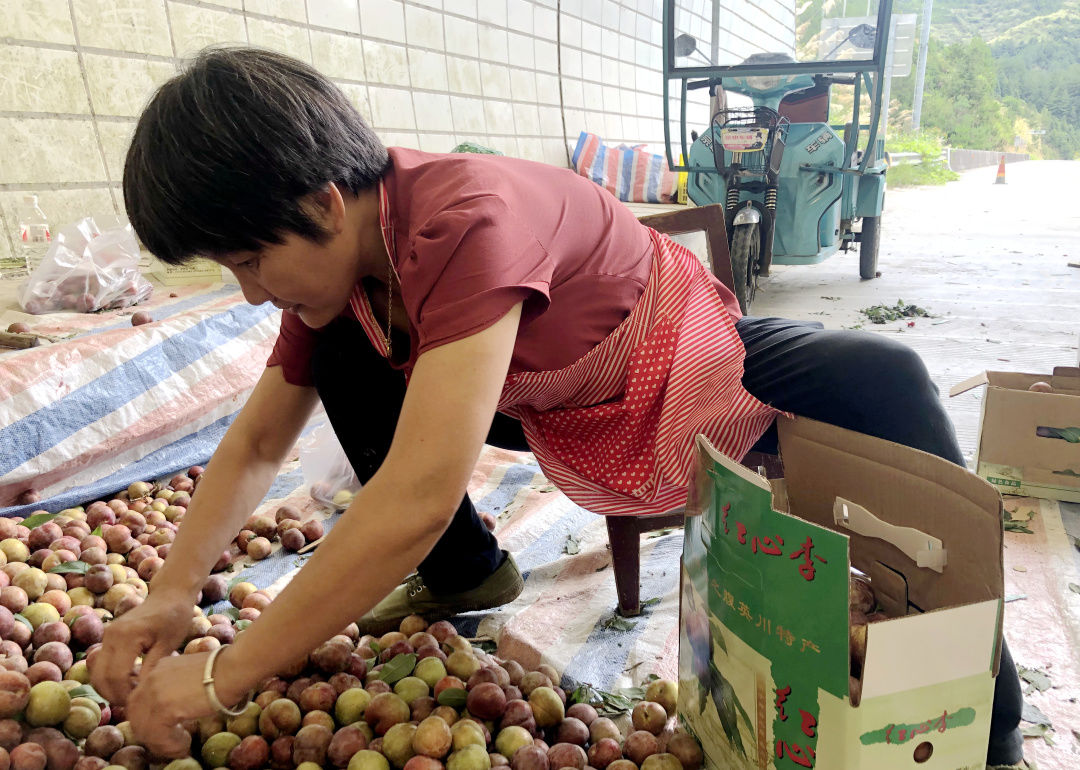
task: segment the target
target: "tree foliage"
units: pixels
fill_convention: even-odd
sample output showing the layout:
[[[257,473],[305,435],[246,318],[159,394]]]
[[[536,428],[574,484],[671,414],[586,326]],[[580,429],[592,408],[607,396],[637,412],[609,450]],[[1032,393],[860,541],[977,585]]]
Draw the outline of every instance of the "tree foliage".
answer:
[[[953,146],[997,150],[1013,149],[1014,137],[1019,136],[1024,149],[1044,158],[1080,158],[1080,44],[1080,0],[1034,0],[1020,5],[1008,0],[935,0],[921,125]],[[897,128],[907,129],[915,81],[914,75],[892,86],[901,109],[894,111]],[[897,12],[921,10],[921,0],[900,0],[894,5]]]
[[[1009,149],[1013,140],[1012,121],[1005,107],[997,98],[997,71],[989,46],[977,37],[967,42],[942,45],[932,39],[928,52],[925,90],[922,111],[923,126],[934,127],[950,146],[977,149]]]

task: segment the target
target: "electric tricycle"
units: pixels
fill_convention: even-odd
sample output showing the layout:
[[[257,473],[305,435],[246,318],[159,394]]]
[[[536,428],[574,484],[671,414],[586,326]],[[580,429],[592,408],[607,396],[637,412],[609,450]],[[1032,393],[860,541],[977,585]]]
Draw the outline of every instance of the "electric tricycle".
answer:
[[[694,205],[723,204],[736,294],[745,313],[754,299],[758,276],[768,276],[771,264],[814,264],[858,244],[860,277],[870,279],[876,277],[887,164],[881,120],[889,34],[892,0],[880,0],[875,17],[843,17],[840,4],[804,3],[785,25],[772,0],[751,0],[739,16],[725,9],[725,1],[665,0],[663,17],[664,67],[664,124],[668,163],[674,170],[687,172],[687,193]],[[830,102],[833,96],[850,110],[843,123],[830,122]],[[678,88],[678,137],[672,140],[672,83]],[[700,132],[690,129],[688,114],[712,115]],[[869,103],[869,120],[860,112],[864,101]],[[674,163],[674,143],[678,143],[679,163]]]

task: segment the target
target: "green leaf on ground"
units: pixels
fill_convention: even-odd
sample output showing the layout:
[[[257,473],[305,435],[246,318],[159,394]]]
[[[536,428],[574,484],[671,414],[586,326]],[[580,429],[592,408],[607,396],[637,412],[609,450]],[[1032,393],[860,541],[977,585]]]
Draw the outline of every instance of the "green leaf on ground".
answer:
[[[580,685],[572,690],[568,699],[571,704],[583,703],[590,705],[597,705],[601,700],[596,690],[588,683]]]
[[[607,692],[594,687],[590,684],[585,683],[574,689],[569,697],[569,703],[587,703],[595,708],[600,716],[614,717],[632,710],[635,703],[633,696],[639,688],[631,688],[614,692]],[[637,699],[643,698],[643,691]]]
[[[655,605],[661,602],[661,597],[654,597],[649,599],[645,600],[640,603],[640,607],[643,609],[647,607]]]
[[[1071,591],[1075,593],[1080,594],[1080,584],[1073,583],[1069,583],[1068,586]]]
[[[456,710],[463,708],[466,704],[467,696],[466,690],[459,688],[448,688],[441,691],[437,699],[439,705],[452,707]]]
[[[1038,725],[1044,725],[1051,726],[1052,722],[1038,707],[1024,700],[1021,719],[1026,722]]]
[[[109,705],[109,702],[99,694],[91,684],[84,684],[70,690],[69,695],[71,698],[80,697],[88,698],[96,703],[100,705]]]
[[[657,530],[651,533],[646,537],[650,538],[657,538],[662,537],[674,531],[674,528],[665,528],[663,529]]]
[[[391,685],[395,684],[399,680],[411,674],[416,665],[417,657],[414,653],[403,653],[397,655],[385,664],[379,675],[381,680]]]
[[[1051,686],[1051,679],[1046,673],[1040,670],[1027,668],[1023,666],[1018,666],[1018,673],[1021,678],[1027,682],[1035,689],[1042,691],[1048,690]]]
[[[1007,520],[1004,523],[1004,530],[1008,532],[1015,532],[1029,534],[1033,534],[1033,531],[1022,522]]]
[[[1026,737],[1041,737],[1050,747],[1055,745],[1052,735],[1053,731],[1051,727],[1047,725],[1037,724],[1021,727],[1021,733]]]
[[[635,629],[635,624],[630,620],[618,614],[613,614],[611,617],[602,622],[601,627],[608,629],[620,631],[629,631]]]
[[[575,538],[573,534],[568,534],[564,547],[564,554],[573,555],[580,553],[580,546],[579,541]]]
[[[30,516],[22,521],[20,525],[25,526],[29,529],[32,529],[56,518],[59,514],[43,513]]]
[[[72,573],[80,575],[85,575],[88,571],[91,565],[85,562],[77,560],[64,562],[49,570],[51,574],[65,574]]]
[[[913,304],[907,304],[900,298],[895,305],[890,305],[879,304],[858,310],[863,315],[871,322],[875,324],[883,324],[892,321],[916,317],[934,317],[925,309]]]

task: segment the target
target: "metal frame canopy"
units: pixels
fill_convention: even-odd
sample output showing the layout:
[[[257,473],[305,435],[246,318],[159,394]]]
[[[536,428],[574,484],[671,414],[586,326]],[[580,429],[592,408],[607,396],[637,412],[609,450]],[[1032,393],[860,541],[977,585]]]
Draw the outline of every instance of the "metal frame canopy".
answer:
[[[708,63],[691,66],[676,66],[676,26],[678,7],[690,0],[664,0],[663,13],[663,54],[665,84],[668,79],[707,78],[758,76],[785,74],[833,74],[883,71],[888,34],[876,34],[870,56],[856,59],[832,59],[770,63],[721,65]],[[878,4],[875,30],[890,30],[892,4],[891,0],[881,0]],[[711,0],[715,10],[722,12],[722,0]],[[713,34],[717,32],[717,15],[714,11]],[[795,0],[786,0],[794,4]]]
[[[892,27],[892,0],[878,0],[876,26],[868,31],[874,34],[870,55],[864,58],[844,59],[825,59],[783,62],[761,62],[725,65],[712,64],[716,56],[715,38],[712,59],[698,49],[696,40],[688,35],[676,35],[677,12],[690,3],[703,7],[711,5],[712,12],[711,29],[714,39],[718,32],[722,0],[663,0],[663,116],[665,147],[669,168],[674,171],[715,173],[716,168],[675,164],[672,150],[671,133],[671,80],[680,81],[679,139],[683,157],[689,159],[689,144],[687,140],[687,91],[721,85],[721,79],[800,74],[826,76],[856,87],[852,122],[856,127],[869,129],[869,146],[873,147],[879,132],[883,92],[882,79],[888,64],[887,56]],[[871,96],[871,115],[869,124],[861,124],[859,118],[860,93],[864,90]],[[709,64],[690,66],[675,66],[677,50],[688,50],[678,58],[687,58],[694,53]],[[859,140],[857,130],[848,144],[845,161],[847,167]],[[859,164],[858,173],[864,172],[872,153],[867,153]],[[835,53],[848,41],[845,37],[832,49]],[[752,8],[765,0],[750,0]],[[808,9],[812,11],[817,4],[811,3]],[[797,0],[779,0],[794,4]],[[850,78],[835,78],[839,74]]]

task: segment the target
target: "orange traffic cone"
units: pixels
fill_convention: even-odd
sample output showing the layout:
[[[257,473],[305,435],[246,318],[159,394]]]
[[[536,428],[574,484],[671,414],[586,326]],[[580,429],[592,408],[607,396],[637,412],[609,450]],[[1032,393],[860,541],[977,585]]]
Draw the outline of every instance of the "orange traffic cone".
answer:
[[[1005,156],[1001,155],[996,177],[995,184],[1006,184],[1005,173]]]

